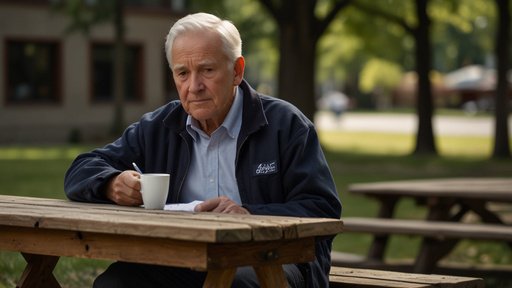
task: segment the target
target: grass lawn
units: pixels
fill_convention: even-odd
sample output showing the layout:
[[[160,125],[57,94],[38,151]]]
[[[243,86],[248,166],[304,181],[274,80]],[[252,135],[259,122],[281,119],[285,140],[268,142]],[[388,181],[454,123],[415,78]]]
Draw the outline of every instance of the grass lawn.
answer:
[[[427,157],[411,156],[407,153],[412,150],[414,140],[412,136],[396,134],[322,132],[320,136],[343,203],[343,216],[376,216],[378,208],[376,201],[363,196],[352,195],[347,192],[347,186],[351,183],[408,179],[452,177],[487,177],[512,176],[512,160],[489,160],[491,143],[490,139],[479,137],[441,137],[438,144],[441,157]],[[507,245],[496,245],[492,243],[486,243],[485,247],[472,248],[479,243],[472,241],[463,242],[452,256],[454,261],[466,261],[484,263],[490,262],[512,264],[512,255]],[[334,250],[361,254],[365,254],[372,238],[368,235],[348,234],[340,234],[335,241]],[[413,256],[421,241],[413,237],[392,237],[392,242],[387,253],[388,258],[407,258]],[[417,205],[411,200],[403,200],[399,203],[396,216],[406,218],[423,218],[426,212],[425,208]]]
[[[411,135],[344,132],[330,132],[322,131],[320,135],[344,207],[343,216],[374,216],[377,211],[377,203],[364,197],[351,195],[346,192],[347,185],[351,183],[418,178],[459,177],[512,176],[512,160],[488,160],[491,149],[491,139],[484,137],[452,137],[444,136],[437,138],[440,157],[414,157],[409,155],[415,140]],[[63,175],[77,153],[91,149],[83,146],[66,146],[64,147],[0,147],[0,194],[56,198],[64,198],[63,185]],[[509,247],[489,242],[463,241],[446,261],[474,263],[494,263],[512,265],[512,258]],[[67,258],[63,256],[56,267],[55,274],[63,287],[91,287],[92,279],[107,266],[109,262],[96,260]],[[24,260],[17,253],[7,252],[0,252],[0,288],[13,287],[24,266]],[[366,234],[339,234],[334,243],[335,250],[365,255],[372,238]],[[418,248],[419,239],[404,237],[393,237],[386,257],[396,259],[411,258]],[[415,206],[412,201],[401,201],[398,207],[398,214],[405,217],[420,218],[426,213],[423,208]]]
[[[44,147],[28,148],[0,147],[0,190],[0,194],[53,198],[65,198],[63,190],[63,176],[66,170],[78,153],[90,149],[86,147]],[[62,257],[59,261],[54,273],[63,287],[92,287],[92,281],[110,262],[97,260],[90,260]],[[25,262],[19,253],[1,251],[0,256],[0,288],[6,288],[15,287],[18,278],[23,270]]]

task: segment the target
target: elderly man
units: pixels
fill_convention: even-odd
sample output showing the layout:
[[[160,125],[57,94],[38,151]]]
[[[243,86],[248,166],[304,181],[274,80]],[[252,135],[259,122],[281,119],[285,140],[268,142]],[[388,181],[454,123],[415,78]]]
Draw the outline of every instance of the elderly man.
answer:
[[[166,54],[180,98],[144,115],[139,121],[129,126],[120,138],[106,146],[78,156],[66,173],[65,190],[68,197],[74,201],[105,202],[133,206],[142,204],[139,174],[131,169],[131,162],[138,163],[145,173],[171,173],[167,203],[177,203],[204,200],[194,210],[198,212],[210,212],[340,218],[341,206],[331,174],[320,146],[314,126],[300,111],[287,102],[257,93],[243,78],[245,62],[241,52],[241,38],[233,23],[205,13],[197,13],[182,18],[171,27],[165,44]],[[94,287],[201,287],[205,278],[205,273],[188,269],[120,262],[115,262],[95,280]],[[314,262],[291,264],[283,266],[290,287],[328,287],[328,274],[332,239],[322,239],[316,243],[317,258]],[[237,269],[233,287],[258,287],[257,276],[251,267]]]

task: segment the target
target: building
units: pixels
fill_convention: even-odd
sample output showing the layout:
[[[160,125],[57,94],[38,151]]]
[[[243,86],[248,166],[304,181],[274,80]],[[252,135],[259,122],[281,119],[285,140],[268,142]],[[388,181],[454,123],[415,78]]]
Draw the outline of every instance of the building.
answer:
[[[62,12],[55,11],[48,0],[0,0],[0,145],[19,144],[63,143],[73,140],[82,140],[86,141],[103,140],[108,137],[113,119],[113,51],[114,28],[111,22],[92,26],[88,34],[79,32],[65,33],[71,22],[71,18]],[[127,125],[136,120],[143,114],[163,104],[176,96],[164,52],[164,41],[171,24],[178,18],[184,15],[184,0],[164,0],[134,1],[125,0],[125,35],[126,43],[124,121]],[[83,1],[84,5],[94,1]]]

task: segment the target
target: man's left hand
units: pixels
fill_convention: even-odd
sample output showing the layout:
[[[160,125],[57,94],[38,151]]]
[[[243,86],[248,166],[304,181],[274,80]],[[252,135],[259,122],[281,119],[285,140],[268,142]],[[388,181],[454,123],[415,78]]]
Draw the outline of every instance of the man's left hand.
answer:
[[[242,207],[233,201],[229,198],[225,196],[221,196],[219,197],[206,200],[200,204],[197,205],[194,210],[196,212],[215,212],[219,213],[242,214],[250,214],[248,210]]]

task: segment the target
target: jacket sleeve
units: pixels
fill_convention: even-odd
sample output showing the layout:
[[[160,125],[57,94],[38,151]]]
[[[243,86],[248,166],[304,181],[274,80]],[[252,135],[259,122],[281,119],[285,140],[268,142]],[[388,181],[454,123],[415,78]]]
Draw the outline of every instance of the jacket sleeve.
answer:
[[[128,127],[120,138],[104,147],[79,155],[71,165],[65,175],[64,182],[64,189],[67,197],[71,200],[85,202],[107,203],[111,201],[105,197],[105,187],[111,178],[119,174],[125,170],[133,170],[131,163],[138,162],[141,156],[141,152],[139,137],[139,123],[135,123]]]

